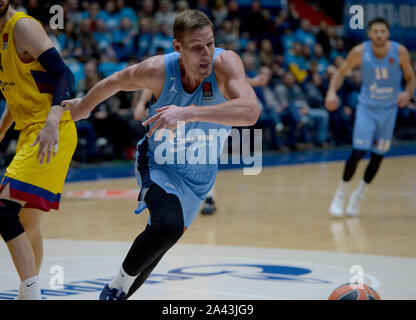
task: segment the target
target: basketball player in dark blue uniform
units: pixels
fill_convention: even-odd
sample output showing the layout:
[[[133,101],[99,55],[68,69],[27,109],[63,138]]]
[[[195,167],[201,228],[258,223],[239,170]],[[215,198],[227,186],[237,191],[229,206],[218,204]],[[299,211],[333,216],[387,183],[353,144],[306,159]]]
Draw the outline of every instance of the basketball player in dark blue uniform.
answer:
[[[344,212],[344,204],[346,196],[346,184],[353,176],[359,162],[367,151],[371,152],[370,160],[358,188],[354,190],[350,196],[346,212],[350,216],[358,216],[360,204],[364,196],[364,191],[367,186],[374,178],[381,164],[383,157],[390,147],[398,109],[406,106],[413,95],[415,88],[415,76],[408,51],[404,46],[394,41],[389,40],[389,25],[387,21],[381,18],[376,18],[369,23],[368,36],[370,40],[355,46],[349,53],[346,60],[334,74],[331,79],[325,102],[327,109],[331,111],[337,109],[339,102],[336,93],[342,84],[345,77],[354,67],[361,66],[362,78],[363,80],[359,96],[353,133],[353,150],[345,165],[343,175],[329,209],[331,215],[335,217],[342,217]],[[403,91],[401,85],[403,77],[406,81],[406,85]]]

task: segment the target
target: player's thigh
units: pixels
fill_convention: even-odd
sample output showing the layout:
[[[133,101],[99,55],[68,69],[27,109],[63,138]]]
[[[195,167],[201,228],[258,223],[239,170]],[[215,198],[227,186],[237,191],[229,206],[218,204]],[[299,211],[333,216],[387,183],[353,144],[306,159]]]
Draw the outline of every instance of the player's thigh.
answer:
[[[371,149],[373,143],[377,128],[377,124],[371,112],[368,108],[358,105],[357,108],[356,117],[354,122],[353,135],[353,141],[352,141],[354,149],[363,150],[367,150]]]
[[[397,107],[388,109],[379,116],[379,124],[374,138],[375,142],[371,151],[377,154],[383,155],[390,149],[392,137],[393,137],[396,120],[397,114]]]
[[[19,217],[22,224],[26,232],[32,232],[36,231],[40,229],[40,223],[42,215],[42,211],[38,209],[32,208],[22,208],[19,214]]]

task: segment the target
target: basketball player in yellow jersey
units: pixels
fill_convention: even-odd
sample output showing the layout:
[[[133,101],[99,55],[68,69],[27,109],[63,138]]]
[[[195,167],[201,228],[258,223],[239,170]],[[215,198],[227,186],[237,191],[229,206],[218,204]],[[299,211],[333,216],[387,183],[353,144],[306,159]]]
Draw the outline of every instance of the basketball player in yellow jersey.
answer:
[[[0,142],[14,120],[16,128],[20,133],[15,156],[7,169],[0,186],[0,233],[7,245],[21,281],[19,293],[19,299],[41,299],[41,294],[38,276],[42,258],[42,240],[39,224],[42,211],[57,210],[64,182],[77,141],[76,128],[68,112],[60,105],[62,101],[69,98],[74,82],[72,73],[62,60],[39,22],[24,13],[13,10],[9,5],[9,0],[0,0],[0,89],[6,100],[6,108],[0,120]]]

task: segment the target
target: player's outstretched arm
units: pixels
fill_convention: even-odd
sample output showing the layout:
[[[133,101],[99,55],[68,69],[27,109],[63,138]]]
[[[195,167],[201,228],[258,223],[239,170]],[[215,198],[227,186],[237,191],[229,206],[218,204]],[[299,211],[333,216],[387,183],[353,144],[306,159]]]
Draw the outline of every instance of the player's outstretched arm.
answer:
[[[402,70],[403,76],[406,82],[405,90],[401,92],[398,96],[397,103],[400,108],[407,106],[410,100],[414,94],[416,84],[416,80],[414,71],[411,63],[411,59],[408,50],[401,44],[399,48],[399,53],[400,65]]]
[[[135,120],[142,120],[144,117],[146,112],[146,108],[147,102],[151,99],[153,94],[150,90],[146,89],[142,89],[141,92],[137,92],[135,93],[141,95],[137,98],[135,103],[133,103],[133,107],[134,111],[133,115]]]
[[[253,125],[257,122],[260,112],[256,95],[246,76],[243,64],[239,56],[234,51],[226,51],[217,57],[215,61],[215,73],[220,89],[227,101],[217,105],[201,108],[194,106],[189,107],[191,112],[189,120],[196,121],[210,122],[233,126],[248,126]]]
[[[351,49],[343,63],[341,64],[340,68],[336,70],[331,78],[325,101],[326,108],[330,111],[337,110],[339,101],[336,93],[341,86],[344,80],[346,75],[355,67],[361,64],[363,49],[363,44],[360,44]]]
[[[70,109],[72,119],[75,121],[88,117],[91,111],[99,104],[120,91],[134,91],[145,88],[155,92],[161,91],[160,88],[163,84],[164,74],[164,60],[163,56],[156,56],[147,59],[140,63],[129,67],[121,71],[117,72],[106,78],[100,81],[90,89],[88,93],[81,99],[66,100],[62,102],[63,105],[67,105]]]
[[[217,57],[215,61],[215,72],[218,84],[220,89],[227,101],[216,105],[200,107],[194,105],[183,107],[173,106],[166,106],[157,110],[158,113],[141,124],[145,125],[153,124],[147,135],[151,137],[156,130],[167,128],[173,130],[177,127],[180,122],[194,121],[205,122],[209,122],[232,126],[249,126],[255,124],[258,118],[260,112],[256,96],[252,87],[247,81],[243,65],[239,56],[235,53],[231,51],[226,51]]]

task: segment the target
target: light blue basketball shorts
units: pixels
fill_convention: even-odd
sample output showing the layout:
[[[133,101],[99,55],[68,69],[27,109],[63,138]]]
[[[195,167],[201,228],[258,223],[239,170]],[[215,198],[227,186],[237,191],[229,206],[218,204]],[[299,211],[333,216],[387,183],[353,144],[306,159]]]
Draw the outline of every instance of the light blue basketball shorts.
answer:
[[[395,126],[398,109],[397,106],[386,108],[369,107],[358,103],[357,108],[353,132],[353,149],[369,151],[383,156],[390,148]]]

